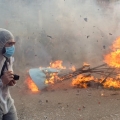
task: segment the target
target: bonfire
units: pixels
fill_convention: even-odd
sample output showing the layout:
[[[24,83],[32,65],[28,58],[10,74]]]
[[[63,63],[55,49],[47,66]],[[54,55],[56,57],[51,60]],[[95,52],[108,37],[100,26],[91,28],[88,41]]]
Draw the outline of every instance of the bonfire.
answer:
[[[119,72],[120,66],[120,37],[116,39],[111,47],[111,52],[104,56],[104,61],[103,59],[104,64],[97,66],[92,68],[89,63],[83,63],[83,66],[78,69],[75,68],[75,66],[70,67],[72,68],[67,68],[67,67],[62,65],[63,61],[59,60],[55,61],[56,62],[51,62],[49,67],[47,68],[52,68],[59,69],[59,71],[64,71],[62,70],[70,71],[67,73],[61,73],[63,74],[55,73],[50,73],[50,74],[46,72],[45,74],[46,76],[45,84],[49,84],[49,85],[57,83],[63,81],[68,80],[72,80],[71,85],[71,86],[76,87],[82,88],[86,88],[90,86],[90,83],[93,83],[104,87],[105,88],[112,88],[110,87],[116,88],[120,88],[120,70]],[[33,91],[39,91],[39,90],[35,84],[29,76],[27,79],[27,81],[28,87]],[[95,74],[99,75],[99,77],[94,77],[96,76]]]

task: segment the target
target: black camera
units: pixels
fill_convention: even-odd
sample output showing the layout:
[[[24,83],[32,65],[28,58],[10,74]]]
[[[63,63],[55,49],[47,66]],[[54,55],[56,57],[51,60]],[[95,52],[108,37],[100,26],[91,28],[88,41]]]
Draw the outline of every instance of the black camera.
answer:
[[[18,75],[14,75],[14,79],[13,77],[14,80],[19,80],[20,76]]]

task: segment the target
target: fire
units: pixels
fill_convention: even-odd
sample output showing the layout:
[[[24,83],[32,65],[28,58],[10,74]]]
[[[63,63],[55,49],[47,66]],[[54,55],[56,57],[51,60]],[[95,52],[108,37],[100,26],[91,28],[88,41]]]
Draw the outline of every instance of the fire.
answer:
[[[119,68],[120,68],[120,37],[117,39],[116,40],[113,44],[111,48],[112,48],[112,52],[108,54],[104,57],[105,61],[104,59],[105,63],[106,63],[110,66],[112,67]]]
[[[120,88],[120,74],[119,74],[114,78],[108,77],[105,83],[103,83],[104,88],[112,88],[110,87],[116,88]]]
[[[30,75],[26,80],[28,87],[32,92],[39,92],[39,90],[37,86],[36,87],[35,83],[31,80]]]
[[[46,79],[45,83],[48,84],[54,84],[56,80],[60,79],[59,78],[57,74],[58,73],[51,73],[48,78],[49,79]]]
[[[113,50],[120,49],[120,37],[118,37],[114,42],[112,46],[112,48]]]
[[[112,47],[111,45],[112,52],[106,55],[104,58],[105,63],[106,63],[110,66],[116,68],[120,68],[120,37],[118,38],[114,41]],[[103,84],[105,88],[107,87],[108,88],[112,87],[116,88],[120,88],[120,75],[119,74],[114,78],[109,78],[111,77],[107,78],[107,79],[105,83]]]
[[[74,67],[73,65],[70,69],[70,70],[75,71],[76,71],[75,65]]]
[[[52,73],[48,74],[47,78],[49,79],[46,79],[45,83],[48,84],[54,84],[56,82],[54,81],[62,80],[58,77],[58,73]],[[59,60],[58,60],[54,62],[52,62],[50,63],[50,67],[49,68],[63,69],[65,69],[67,68],[62,65],[63,61]],[[75,69],[74,67],[73,69]]]
[[[47,69],[45,75],[46,73],[46,79],[45,84],[54,84],[56,80],[62,80],[58,77],[57,73],[47,73]],[[26,81],[27,84],[29,89],[33,92],[38,92],[39,91],[37,87],[33,81],[32,81],[30,77],[28,77]],[[47,68],[52,68],[61,69],[65,69],[67,68],[62,65],[62,61],[60,60],[58,60],[49,64],[51,65]],[[42,67],[40,67],[38,68],[42,69]]]
[[[90,64],[89,64],[85,62],[84,61],[83,66],[90,66]]]
[[[76,77],[76,78],[72,80],[72,86],[77,87],[83,88],[87,88],[87,82],[95,79],[93,78],[95,77],[88,75],[89,76],[85,76],[81,74],[80,75]]]
[[[120,49],[119,49],[115,51],[114,51],[109,54],[105,56],[105,61],[109,66],[114,67],[120,68]]]
[[[120,88],[120,80],[111,78],[108,78],[104,84],[103,84],[105,88],[112,88],[110,87],[116,88]]]
[[[71,85],[75,87],[86,88],[88,87],[88,83],[91,81],[95,81],[93,82],[101,84],[104,88],[112,88],[110,87],[116,88],[120,88],[120,74],[113,78],[109,76],[110,77],[106,77],[108,78],[102,76],[101,78],[95,78],[94,76],[90,75],[85,75],[81,74],[76,77],[77,78],[72,79],[72,81]],[[111,52],[108,54],[104,56],[104,62],[108,64],[110,67],[119,68],[120,68],[120,37],[118,38],[117,38],[111,47]],[[69,69],[73,71],[73,73],[76,73],[77,70],[76,70],[75,66],[70,67],[72,68],[67,68],[61,64],[64,62],[60,60],[58,60],[54,62],[51,62],[49,68],[53,68],[61,70],[65,69]],[[58,73],[46,73],[46,79],[45,84],[53,84],[57,81],[64,80],[59,77],[58,78]],[[28,87],[34,92],[38,92],[39,91],[37,87],[32,81],[30,77],[27,80]],[[84,62],[83,67],[83,69],[88,68],[90,68],[90,64]],[[104,82],[102,81],[105,80]],[[72,74],[71,72],[70,74]],[[92,74],[91,72],[90,74]]]
[[[116,89],[120,88],[120,78],[118,78],[118,75],[116,78],[112,78],[108,77],[106,81],[103,83],[102,83],[102,80],[105,78],[102,78],[98,80],[98,78],[96,78],[93,76],[85,76],[81,74],[82,75],[77,76],[77,78],[73,79],[72,82],[72,86],[82,88],[87,88],[88,86],[88,82],[93,81],[97,83],[100,83],[102,85],[103,84],[104,89],[105,88],[109,88],[113,87],[114,88],[118,88]]]
[[[54,62],[51,62],[50,64],[50,68],[65,69],[67,68],[63,66],[62,63],[64,61],[58,60]]]

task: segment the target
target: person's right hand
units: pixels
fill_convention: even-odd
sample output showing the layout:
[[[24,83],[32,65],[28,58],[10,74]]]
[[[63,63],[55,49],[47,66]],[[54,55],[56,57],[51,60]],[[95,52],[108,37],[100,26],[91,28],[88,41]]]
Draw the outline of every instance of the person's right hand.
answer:
[[[12,79],[13,81],[13,76],[14,78],[12,71],[6,71],[5,73],[4,71],[3,77],[2,75],[1,79],[4,85],[7,85]]]

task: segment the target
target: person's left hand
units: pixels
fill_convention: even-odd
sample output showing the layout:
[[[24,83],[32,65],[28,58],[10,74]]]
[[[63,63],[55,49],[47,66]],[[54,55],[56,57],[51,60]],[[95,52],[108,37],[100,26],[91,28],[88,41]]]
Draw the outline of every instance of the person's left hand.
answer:
[[[16,82],[15,80],[11,80],[8,84],[8,86],[13,86],[17,83]]]

